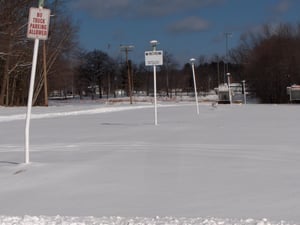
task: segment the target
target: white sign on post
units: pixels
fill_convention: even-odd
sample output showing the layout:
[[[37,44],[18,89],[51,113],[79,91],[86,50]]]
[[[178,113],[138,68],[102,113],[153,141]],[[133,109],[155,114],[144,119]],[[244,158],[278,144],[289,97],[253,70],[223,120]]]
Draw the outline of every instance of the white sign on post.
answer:
[[[146,66],[163,65],[163,51],[159,50],[161,51],[146,51],[145,54],[145,64]]]
[[[148,66],[153,66],[154,82],[154,96],[155,114],[155,125],[157,125],[157,107],[156,90],[156,66],[163,65],[163,51],[160,50],[156,52],[155,47],[153,51],[145,51],[145,65]],[[157,43],[157,41],[154,42]]]
[[[40,7],[38,8],[30,8],[28,24],[27,33],[27,37],[35,40],[34,47],[32,65],[29,90],[28,99],[25,132],[25,163],[28,164],[29,162],[29,139],[30,123],[32,103],[35,78],[37,62],[39,44],[39,40],[47,40],[49,31],[50,14],[50,10]],[[41,3],[44,1],[40,1]]]
[[[27,37],[32,39],[47,40],[48,38],[49,27],[50,15],[50,11],[49,9],[39,8],[32,8],[34,7],[30,8],[28,26],[27,33]]]

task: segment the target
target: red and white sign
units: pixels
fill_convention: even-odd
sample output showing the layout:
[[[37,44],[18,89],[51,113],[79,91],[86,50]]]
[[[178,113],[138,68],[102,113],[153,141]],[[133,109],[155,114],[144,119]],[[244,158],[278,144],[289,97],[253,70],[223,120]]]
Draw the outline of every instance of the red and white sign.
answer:
[[[50,11],[49,9],[39,8],[30,8],[28,26],[27,33],[27,37],[33,39],[47,40],[48,36],[49,29],[50,15]]]

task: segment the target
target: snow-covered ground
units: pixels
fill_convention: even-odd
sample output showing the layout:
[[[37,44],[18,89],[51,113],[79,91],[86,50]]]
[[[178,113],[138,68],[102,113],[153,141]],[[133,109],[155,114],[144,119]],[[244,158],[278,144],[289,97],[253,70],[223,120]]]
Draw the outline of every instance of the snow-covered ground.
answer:
[[[153,105],[148,103],[122,104],[64,104],[47,107],[34,107],[31,123],[30,144],[30,164],[24,164],[24,153],[25,107],[0,107],[0,225],[15,224],[152,224],[201,224],[205,225],[246,224],[252,225],[283,224],[300,224],[300,140],[299,135],[300,105],[220,105],[216,108],[207,103],[200,104],[200,115],[196,115],[196,109],[193,103],[174,103],[160,103],[158,110],[158,126],[154,126],[154,112]]]

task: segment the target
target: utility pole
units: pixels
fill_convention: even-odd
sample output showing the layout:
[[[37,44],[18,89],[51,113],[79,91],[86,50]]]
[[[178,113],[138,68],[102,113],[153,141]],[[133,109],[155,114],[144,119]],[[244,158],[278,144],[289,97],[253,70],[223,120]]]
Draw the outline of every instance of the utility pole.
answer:
[[[130,104],[132,104],[132,90],[131,75],[129,62],[128,57],[128,52],[133,50],[134,46],[132,45],[120,45],[120,47],[121,51],[125,52],[127,68],[128,80],[128,92],[130,99]]]
[[[43,66],[44,82],[44,102],[45,106],[48,106],[48,91],[47,74],[47,63],[46,59],[47,61],[46,54],[46,40],[44,40],[43,43]]]

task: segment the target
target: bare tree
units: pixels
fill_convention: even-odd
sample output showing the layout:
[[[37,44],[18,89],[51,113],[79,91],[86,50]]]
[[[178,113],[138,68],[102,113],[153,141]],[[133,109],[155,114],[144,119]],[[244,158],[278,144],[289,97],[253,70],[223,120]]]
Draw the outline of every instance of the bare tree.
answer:
[[[35,93],[33,99],[33,103],[35,104],[40,96],[44,86],[44,78],[45,80],[44,72],[48,73],[48,77],[60,78],[65,75],[68,76],[67,73],[60,69],[61,64],[60,61],[71,65],[74,57],[74,51],[78,50],[76,41],[77,27],[73,25],[71,20],[67,17],[62,17],[56,22],[55,29],[51,31],[51,35],[49,39],[46,43],[47,49],[46,55],[47,61],[47,68],[45,72],[42,67],[42,61],[40,61],[39,66],[37,80],[35,89]],[[70,70],[73,69],[69,66]]]
[[[165,53],[164,51],[164,56],[163,58],[164,62],[162,66],[161,67],[161,75],[159,76],[160,80],[158,80],[161,85],[161,89],[166,91],[166,95],[169,97],[172,97],[172,89],[174,89],[174,76],[175,72],[178,68],[178,64],[172,54],[166,51]]]
[[[260,33],[252,33],[247,35],[248,41],[244,41],[234,53],[235,59],[240,62],[244,66],[246,78],[248,80],[248,84],[254,88],[258,96],[263,102],[270,103],[280,103],[287,102],[286,87],[292,83],[298,83],[300,82],[299,78],[300,70],[298,63],[300,60],[300,47],[299,26],[293,26],[290,24],[280,24],[277,26],[265,25]]]
[[[26,39],[24,38],[26,33],[27,21],[29,7],[32,1],[30,0],[16,1],[18,0],[2,0],[0,3],[0,12],[1,16],[0,21],[0,56],[3,61],[2,73],[0,85],[1,90],[0,93],[0,105],[4,104],[9,105],[10,95],[15,95],[15,92],[10,89],[15,86],[15,82],[17,77],[20,72],[20,66],[24,70],[28,69],[29,65],[27,57],[28,43]]]
[[[33,41],[27,39],[26,35],[29,7],[37,7],[37,1],[33,0],[0,0],[0,61],[0,105],[6,105],[25,104],[29,82],[29,77],[32,58],[32,51]],[[38,61],[37,77],[36,82],[33,103],[37,103],[44,86],[44,73],[57,75],[54,71],[60,71],[56,68],[59,60],[67,60],[76,45],[76,37],[77,27],[75,27],[67,13],[61,11],[64,2],[61,0],[45,1],[45,7],[50,8],[55,15],[50,23],[50,36],[48,41],[44,43],[47,50],[46,54],[47,62],[45,71],[42,67],[43,63],[42,56]],[[40,48],[40,56],[44,48]]]

